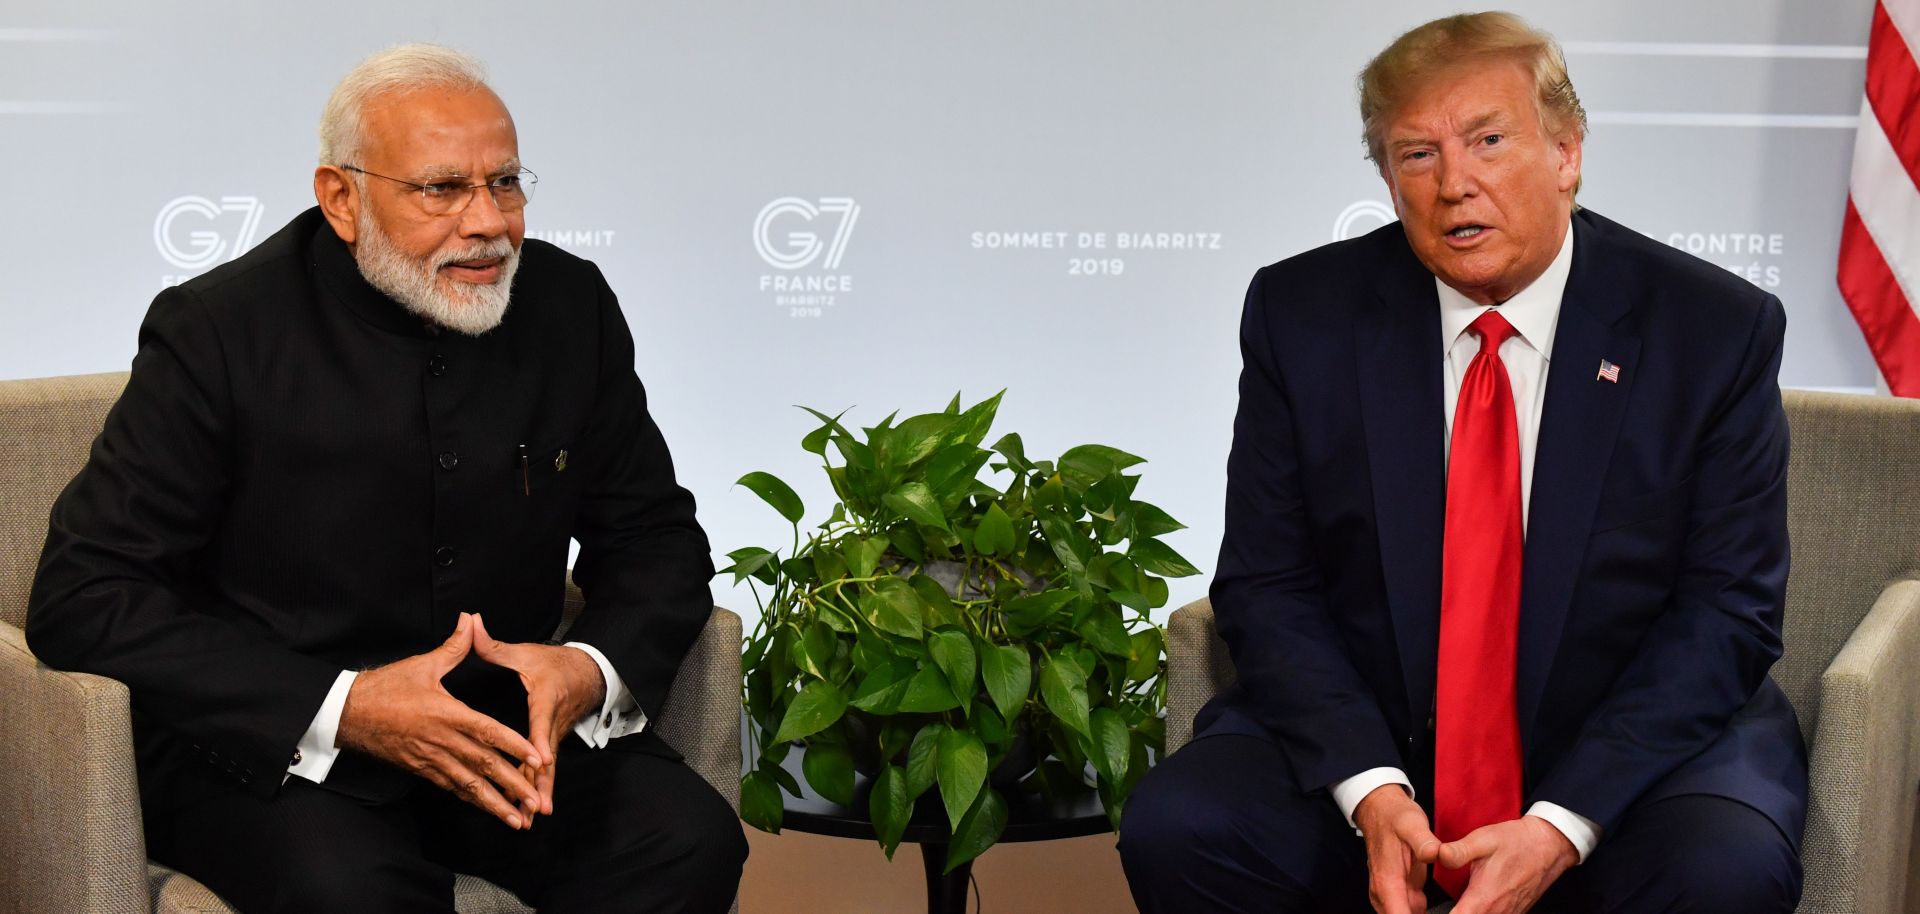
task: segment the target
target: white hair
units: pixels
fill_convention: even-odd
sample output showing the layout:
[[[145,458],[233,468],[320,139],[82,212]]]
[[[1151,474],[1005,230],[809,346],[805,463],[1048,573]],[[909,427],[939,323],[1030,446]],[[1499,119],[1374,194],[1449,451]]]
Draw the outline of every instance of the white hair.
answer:
[[[351,165],[362,152],[363,109],[372,99],[393,92],[435,87],[466,89],[489,89],[484,66],[475,58],[459,51],[437,45],[416,43],[392,47],[370,56],[349,72],[335,87],[324,108],[319,126],[319,165]]]

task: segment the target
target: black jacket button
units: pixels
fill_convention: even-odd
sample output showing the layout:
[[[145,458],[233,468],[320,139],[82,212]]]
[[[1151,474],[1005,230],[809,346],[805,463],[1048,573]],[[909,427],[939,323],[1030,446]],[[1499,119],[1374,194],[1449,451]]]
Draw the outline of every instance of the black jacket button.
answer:
[[[452,471],[459,465],[459,457],[457,453],[449,451],[441,453],[438,457],[438,464],[444,470]]]
[[[434,554],[434,560],[437,566],[444,568],[451,567],[454,563],[457,557],[457,551],[451,547],[444,547],[437,548]]]
[[[428,369],[431,374],[436,377],[443,376],[446,372],[448,368],[448,364],[447,360],[443,355],[435,354],[428,360]]]

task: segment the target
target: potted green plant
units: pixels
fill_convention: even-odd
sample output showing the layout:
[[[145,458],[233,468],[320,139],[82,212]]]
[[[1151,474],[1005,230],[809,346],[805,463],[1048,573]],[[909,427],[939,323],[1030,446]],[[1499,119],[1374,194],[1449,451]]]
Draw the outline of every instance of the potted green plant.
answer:
[[[1074,447],[1053,461],[1029,459],[1017,434],[982,448],[1001,402],[998,394],[963,411],[958,394],[945,410],[896,421],[893,415],[858,436],[836,418],[808,408],[821,422],[800,444],[821,460],[837,501],[825,520],[802,534],[803,502],[789,485],[765,472],[750,473],[739,480],[794,525],[786,552],[751,546],[729,553],[735,582],[748,581],[762,614],[743,655],[749,769],[742,778],[742,816],[760,829],[780,830],[783,788],[798,797],[800,784],[780,765],[794,745],[806,744],[802,775],[822,797],[853,805],[857,768],[872,778],[867,809],[883,849],[891,858],[918,798],[935,788],[952,830],[947,871],[990,848],[1006,826],[1005,790],[1034,790],[1057,796],[1093,787],[1117,828],[1123,800],[1164,744],[1164,634],[1148,615],[1169,600],[1165,577],[1193,575],[1197,570],[1159,538],[1184,526],[1156,506],[1133,499],[1141,458],[1101,444]]]

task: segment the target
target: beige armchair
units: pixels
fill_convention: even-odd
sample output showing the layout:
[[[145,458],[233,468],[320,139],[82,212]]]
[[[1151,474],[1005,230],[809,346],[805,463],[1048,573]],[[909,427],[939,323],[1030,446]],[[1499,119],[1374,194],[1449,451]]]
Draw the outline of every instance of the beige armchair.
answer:
[[[1920,785],[1920,433],[1920,401],[1789,391],[1783,397],[1793,437],[1789,473],[1789,524],[1794,556],[1787,598],[1785,655],[1771,673],[1797,709],[1811,758],[1811,795],[1803,854],[1806,878],[1802,914],[1893,914],[1902,910],[1912,886],[1920,885],[1920,861],[1915,861],[1916,790]],[[1203,599],[1173,612],[1169,625],[1168,751],[1191,740],[1195,713],[1234,677],[1231,659],[1215,631],[1211,605]]]
[[[0,382],[0,912],[90,914],[149,912],[228,914],[231,909],[196,881],[146,861],[125,686],[103,677],[57,671],[38,664],[27,648],[21,627],[51,503],[80,467],[126,377],[123,373]],[[738,808],[741,622],[735,614],[716,607],[704,633],[690,651],[655,727],[692,767]],[[456,905],[463,914],[501,914],[527,911],[510,893],[464,874],[456,882]],[[581,607],[581,594],[569,586],[567,620]]]

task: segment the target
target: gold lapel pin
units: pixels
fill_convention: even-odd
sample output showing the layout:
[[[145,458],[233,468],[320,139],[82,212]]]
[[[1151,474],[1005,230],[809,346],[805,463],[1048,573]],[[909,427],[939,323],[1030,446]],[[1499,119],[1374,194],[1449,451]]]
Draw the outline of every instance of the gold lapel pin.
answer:
[[[554,467],[557,472],[562,472],[566,469],[568,462],[568,452],[565,448],[558,451],[554,461]]]

